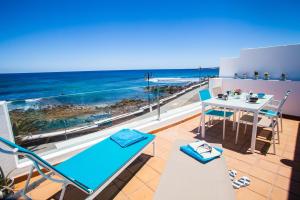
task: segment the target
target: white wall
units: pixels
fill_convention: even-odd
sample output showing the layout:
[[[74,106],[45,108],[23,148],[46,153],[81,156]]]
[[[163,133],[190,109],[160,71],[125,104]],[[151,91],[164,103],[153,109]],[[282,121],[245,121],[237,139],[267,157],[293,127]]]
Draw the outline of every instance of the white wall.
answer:
[[[289,81],[267,80],[261,80],[243,79],[221,78],[212,78],[209,82],[210,89],[215,87],[219,87],[221,82],[223,92],[239,88],[244,92],[247,92],[251,91],[255,93],[262,92],[274,95],[274,99],[281,100],[288,89],[292,91],[286,102],[283,108],[283,113],[289,115],[300,116],[300,102],[299,104],[300,98],[300,81]]]
[[[7,140],[14,142],[10,120],[8,113],[6,102],[2,101],[0,101],[0,137],[1,137]],[[0,165],[6,175],[9,171],[10,171],[17,168],[17,158],[18,157],[1,153],[0,154]],[[10,150],[12,149],[8,148],[5,146],[0,142],[0,148],[4,149],[5,150]]]
[[[262,78],[264,72],[269,72],[271,78],[280,78],[281,73],[287,73],[288,79],[295,80],[300,80],[300,44],[295,45],[291,45],[271,47],[261,48],[246,49],[242,49],[240,53],[240,57],[232,58],[221,58],[220,63],[220,77],[233,77],[235,72],[242,76],[243,73],[247,73],[249,77],[253,78],[254,71],[258,71]]]

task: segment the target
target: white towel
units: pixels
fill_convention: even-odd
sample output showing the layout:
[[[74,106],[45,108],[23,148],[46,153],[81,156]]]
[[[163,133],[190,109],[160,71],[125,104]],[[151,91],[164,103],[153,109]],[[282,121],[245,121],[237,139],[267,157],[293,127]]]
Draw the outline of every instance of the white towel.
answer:
[[[204,158],[206,159],[209,158],[216,157],[221,155],[221,153],[214,148],[212,146],[212,151],[210,152],[208,152],[206,148],[200,147],[198,147],[204,144],[207,144],[209,146],[211,145],[209,144],[203,140],[200,140],[189,144],[188,144],[193,150],[199,154]]]

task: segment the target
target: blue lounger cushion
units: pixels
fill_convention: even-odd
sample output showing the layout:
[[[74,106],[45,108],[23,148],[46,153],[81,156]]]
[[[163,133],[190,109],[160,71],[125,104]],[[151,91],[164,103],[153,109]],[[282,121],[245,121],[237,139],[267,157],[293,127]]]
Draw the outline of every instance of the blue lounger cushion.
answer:
[[[220,110],[216,110],[212,109],[207,111],[206,110],[205,115],[209,115],[221,117],[224,117],[224,111]],[[234,116],[234,112],[227,111],[226,113],[225,111],[225,117],[227,117],[227,118],[232,116],[233,114]]]
[[[51,169],[58,172],[68,180],[74,183],[82,189],[88,193],[96,190],[100,187],[117,172],[124,166],[134,157],[140,152],[149,144],[155,139],[155,135],[144,133],[137,131],[138,132],[147,138],[126,148],[123,148],[109,138],[107,138],[100,142],[90,147],[71,158],[55,166],[52,165],[43,159],[33,152],[19,146],[5,139],[0,137],[0,142],[1,142],[13,149],[17,149],[17,151],[23,153],[27,154],[31,157]]]
[[[94,191],[100,187],[110,178],[125,165],[144,148],[155,139],[155,135],[144,133],[137,131],[141,134],[147,138],[125,148],[123,148],[118,144],[109,138],[109,137],[87,149],[71,158],[55,166],[56,169],[63,173],[67,176],[85,185]]]
[[[127,129],[123,129],[119,131],[111,136],[110,137],[111,139],[122,147],[127,147],[142,140],[146,139],[146,136],[135,130]]]
[[[205,164],[206,163],[216,158],[217,158],[217,156],[215,157],[209,158],[205,158],[203,157],[192,149],[192,148],[187,145],[185,145],[180,147],[180,150],[193,158],[200,162]],[[212,147],[214,148],[221,153],[224,151],[222,149],[217,147]]]

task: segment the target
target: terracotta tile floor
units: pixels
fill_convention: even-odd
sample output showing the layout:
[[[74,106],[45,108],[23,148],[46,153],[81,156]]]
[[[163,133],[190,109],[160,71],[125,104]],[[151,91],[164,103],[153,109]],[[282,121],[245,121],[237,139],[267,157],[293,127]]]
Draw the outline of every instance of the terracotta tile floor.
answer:
[[[206,131],[206,140],[215,143],[219,143],[223,144],[224,154],[228,169],[236,169],[239,177],[245,175],[251,178],[251,185],[245,188],[235,190],[237,199],[245,200],[250,199],[300,199],[300,134],[299,121],[284,119],[284,129],[280,136],[280,144],[276,144],[277,155],[272,154],[274,149],[270,143],[271,131],[259,129],[257,139],[255,154],[249,154],[251,131],[252,127],[249,126],[245,135],[243,133],[243,126],[241,126],[241,133],[237,146],[234,143],[235,132],[232,131],[231,123],[227,123],[226,132],[226,138],[222,142],[222,123],[217,124]],[[183,123],[167,129],[156,134],[156,157],[150,156],[153,150],[149,148],[120,175],[101,193],[97,199],[139,200],[144,199],[152,199],[159,182],[160,176],[163,173],[173,142],[178,139],[189,139],[196,138],[196,132],[199,121],[197,117]],[[30,194],[33,199],[58,199],[59,193],[57,184],[46,181],[39,189],[31,192]],[[75,200],[85,198],[84,194],[73,187],[69,187],[66,193],[65,199]],[[20,183],[16,186],[18,188],[24,183]]]

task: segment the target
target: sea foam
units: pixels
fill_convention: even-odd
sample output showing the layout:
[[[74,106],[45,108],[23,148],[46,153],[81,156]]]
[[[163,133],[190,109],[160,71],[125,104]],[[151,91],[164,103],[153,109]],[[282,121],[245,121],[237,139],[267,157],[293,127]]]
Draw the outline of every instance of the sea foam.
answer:
[[[161,78],[152,78],[148,80],[151,82],[156,83],[160,82],[158,83],[178,83],[191,82],[195,82],[199,81],[199,78],[171,78],[163,77]]]

